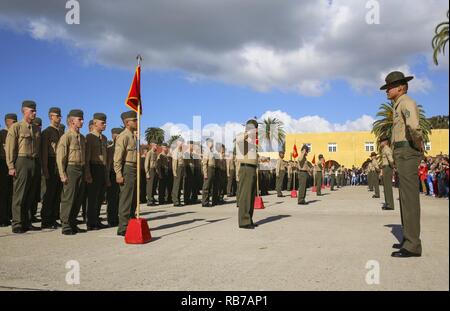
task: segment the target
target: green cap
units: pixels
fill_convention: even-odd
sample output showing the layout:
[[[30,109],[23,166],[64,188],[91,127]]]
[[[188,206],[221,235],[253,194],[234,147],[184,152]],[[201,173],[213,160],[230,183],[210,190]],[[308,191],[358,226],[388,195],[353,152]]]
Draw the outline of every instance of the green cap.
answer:
[[[302,150],[307,150],[305,151],[309,152],[309,147],[305,144],[304,144],[301,149]]]
[[[52,113],[54,113],[58,115],[61,115],[61,109],[58,107],[51,107],[49,110],[49,114]]]
[[[112,128],[111,130],[111,134],[119,134],[124,130],[121,128]]]
[[[84,114],[82,110],[76,109],[69,111],[68,117],[75,117],[84,118]]]
[[[93,115],[93,119],[102,121],[106,122],[107,117],[106,114],[102,113],[96,113]]]
[[[34,101],[30,100],[24,100],[22,104],[22,108],[27,108],[34,109],[35,111],[36,107],[36,103]]]
[[[17,121],[17,114],[13,113],[9,113],[5,115],[5,121],[8,120],[12,120]]]
[[[137,113],[134,111],[126,111],[128,112],[123,112],[121,115],[121,119],[124,121],[128,120],[132,120],[137,119]]]
[[[36,117],[33,121],[32,123],[37,126],[42,126],[42,119],[38,117]]]
[[[246,125],[250,125],[251,124],[256,128],[258,128],[258,122],[254,119],[249,119],[246,123]]]

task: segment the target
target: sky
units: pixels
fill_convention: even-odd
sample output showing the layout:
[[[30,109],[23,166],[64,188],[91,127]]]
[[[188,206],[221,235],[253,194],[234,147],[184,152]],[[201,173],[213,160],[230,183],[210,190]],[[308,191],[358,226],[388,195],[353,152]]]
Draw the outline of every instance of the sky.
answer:
[[[80,9],[80,24],[66,24],[66,0],[0,0],[0,116],[10,112],[20,113],[21,102],[25,99],[34,99],[38,106],[38,114],[47,126],[47,110],[53,106],[61,107],[64,115],[74,108],[82,109],[88,121],[96,111],[108,114],[108,128],[121,126],[120,113],[126,110],[124,103],[134,72],[137,54],[143,55],[141,83],[143,106],[142,127],[162,127],[167,133],[188,135],[193,128],[193,116],[200,116],[202,125],[209,129],[224,128],[239,131],[246,119],[257,118],[275,117],[283,121],[286,132],[318,132],[370,130],[380,104],[386,101],[385,93],[378,91],[387,73],[393,70],[400,70],[415,77],[410,83],[410,95],[423,106],[427,116],[448,114],[449,91],[448,86],[448,52],[439,58],[439,66],[433,65],[431,43],[435,26],[446,19],[449,2],[440,0],[411,0],[407,2],[398,0],[363,1],[359,0],[325,1],[225,0],[152,0],[78,1]],[[372,11],[374,2],[379,4],[379,24],[366,23],[366,15]]]

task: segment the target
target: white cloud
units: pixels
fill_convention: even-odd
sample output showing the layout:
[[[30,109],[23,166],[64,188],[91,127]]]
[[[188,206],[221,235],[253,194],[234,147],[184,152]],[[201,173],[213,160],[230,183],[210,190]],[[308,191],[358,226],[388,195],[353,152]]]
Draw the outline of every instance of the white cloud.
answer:
[[[428,92],[432,87],[430,79],[423,73],[412,72],[409,67],[418,56],[431,62],[431,40],[436,24],[445,20],[448,2],[440,0],[409,0],[407,5],[401,0],[380,0],[380,25],[368,25],[365,21],[366,1],[356,0],[309,0],[305,1],[241,0],[214,1],[202,0],[169,1],[165,0],[135,0],[131,9],[129,1],[119,0],[113,2],[80,0],[81,25],[68,25],[64,23],[65,9],[59,0],[2,0],[0,4],[0,23],[16,30],[29,32],[32,37],[41,40],[61,40],[79,48],[89,61],[124,68],[132,68],[137,52],[144,56],[143,69],[156,69],[181,70],[192,83],[204,79],[211,79],[233,84],[248,86],[263,91],[278,89],[285,91],[294,91],[307,96],[319,96],[328,91],[332,80],[344,80],[357,91],[378,90],[381,75],[394,68],[402,67],[417,76],[411,87],[411,92]],[[444,70],[448,70],[448,57],[441,57]]]

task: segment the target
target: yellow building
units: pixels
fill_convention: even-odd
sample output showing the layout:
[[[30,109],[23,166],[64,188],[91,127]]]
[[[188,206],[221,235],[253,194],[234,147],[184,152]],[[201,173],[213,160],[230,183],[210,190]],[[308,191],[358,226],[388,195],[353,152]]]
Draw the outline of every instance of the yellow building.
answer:
[[[377,150],[376,139],[374,135],[370,132],[359,132],[340,132],[318,133],[308,133],[286,134],[286,153],[285,160],[289,160],[292,153],[294,144],[296,144],[298,152],[303,144],[308,144],[311,150],[308,159],[311,161],[315,154],[317,160],[319,154],[323,154],[326,160],[334,160],[346,167],[360,167],[367,158],[369,158],[371,152]],[[426,143],[427,155],[434,156],[440,154],[449,154],[449,129],[439,129],[433,130],[430,136],[430,141]],[[262,156],[268,156],[272,159],[278,158],[277,152],[271,152],[269,153],[261,153]]]

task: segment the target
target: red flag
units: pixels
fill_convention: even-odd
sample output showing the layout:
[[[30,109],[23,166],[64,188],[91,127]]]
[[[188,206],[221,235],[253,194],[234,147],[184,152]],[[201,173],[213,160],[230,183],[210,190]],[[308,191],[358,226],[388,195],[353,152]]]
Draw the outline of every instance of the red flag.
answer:
[[[292,156],[294,159],[298,157],[298,153],[297,149],[296,144],[294,144]]]
[[[139,64],[136,68],[135,74],[125,104],[132,110],[138,112],[138,108],[140,108],[140,113],[142,114],[141,96],[140,89],[140,66]]]
[[[315,153],[311,162],[313,164],[315,164]]]

